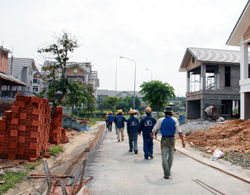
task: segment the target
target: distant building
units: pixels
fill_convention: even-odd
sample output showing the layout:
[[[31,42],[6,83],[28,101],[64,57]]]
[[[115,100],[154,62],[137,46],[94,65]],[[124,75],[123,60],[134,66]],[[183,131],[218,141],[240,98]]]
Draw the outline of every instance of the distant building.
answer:
[[[115,96],[120,98],[124,98],[128,96],[132,97],[134,95],[134,91],[120,91],[110,90],[102,89],[98,89],[97,92],[97,102],[101,102],[105,97],[111,96],[115,97]],[[142,98],[145,96],[141,95],[138,91],[135,91],[135,96],[139,98],[142,104],[141,106],[145,106],[144,101],[143,103]]]
[[[33,92],[36,93],[40,93],[43,89],[44,85],[43,76],[41,72],[37,71],[35,71],[33,75]]]
[[[35,60],[30,58],[16,58],[16,57],[8,59],[8,74],[9,74],[26,84],[26,86],[19,87],[17,90],[21,92],[22,95],[33,95],[33,73],[38,70],[37,69],[35,64]]]

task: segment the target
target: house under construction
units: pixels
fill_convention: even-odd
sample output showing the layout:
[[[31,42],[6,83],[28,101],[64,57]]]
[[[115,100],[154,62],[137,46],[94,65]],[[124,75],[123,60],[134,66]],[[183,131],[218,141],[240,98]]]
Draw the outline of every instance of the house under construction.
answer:
[[[223,50],[215,49],[193,48],[189,47],[186,51],[181,64],[179,71],[187,73],[187,80],[186,87],[187,85],[186,100],[186,115],[188,119],[203,118],[204,116],[204,109],[209,106],[213,106],[218,108],[218,114],[222,116],[226,116],[230,117],[234,116],[239,117],[240,110],[240,92],[239,94],[240,88],[239,84],[240,76],[240,51]]]

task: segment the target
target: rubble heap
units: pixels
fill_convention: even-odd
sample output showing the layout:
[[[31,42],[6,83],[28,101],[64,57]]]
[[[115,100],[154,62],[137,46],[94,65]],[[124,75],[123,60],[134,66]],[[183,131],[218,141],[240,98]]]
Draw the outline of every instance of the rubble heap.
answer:
[[[14,104],[11,111],[5,111],[4,115],[0,121],[0,159],[8,159],[12,160],[17,159],[25,159],[29,160],[36,159],[40,155],[45,153],[47,148],[49,136],[50,124],[50,108],[49,101],[45,99],[37,97],[33,97],[25,96],[18,95]]]
[[[199,130],[186,137],[187,142],[192,142],[195,146],[200,147],[214,149],[220,149],[229,151],[230,150],[237,150],[244,151],[244,153],[250,153],[250,119],[245,121],[238,119],[238,120],[226,122],[225,124],[219,126],[215,126],[213,127],[208,130]]]

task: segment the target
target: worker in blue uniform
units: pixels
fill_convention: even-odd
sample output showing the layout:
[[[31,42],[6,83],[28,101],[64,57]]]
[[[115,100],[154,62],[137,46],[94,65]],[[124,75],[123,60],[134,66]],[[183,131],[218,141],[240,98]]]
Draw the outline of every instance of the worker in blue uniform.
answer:
[[[108,129],[111,133],[112,129],[112,124],[114,120],[114,116],[112,115],[112,111],[110,111],[108,117],[108,126],[109,128]]]
[[[162,134],[161,143],[162,163],[163,170],[164,174],[163,178],[168,179],[169,179],[170,175],[170,171],[172,166],[174,156],[175,142],[175,133],[177,132],[182,142],[182,146],[185,147],[185,144],[181,129],[177,118],[173,117],[172,118],[173,112],[172,107],[168,106],[164,109],[165,117],[159,119],[155,125],[150,136],[151,136],[160,130],[161,134]]]
[[[152,130],[155,124],[156,124],[156,120],[152,115],[151,117],[152,109],[149,107],[148,106],[145,110],[146,116],[141,119],[139,126],[139,135],[140,135],[142,131],[143,141],[143,143],[144,159],[147,160],[149,156],[152,160],[153,156],[153,137],[150,136],[150,133],[152,133]],[[155,140],[157,137],[157,132],[155,135]]]
[[[116,115],[115,120],[116,125],[117,129],[117,137],[119,143],[121,140],[124,141],[124,123],[128,121],[127,120],[122,114],[122,110],[120,110],[122,109],[118,110],[118,115]]]
[[[131,110],[129,111],[130,117],[127,122],[127,132],[129,139],[129,152],[132,152],[134,149],[135,154],[138,154],[138,149],[137,144],[138,134],[139,120],[133,115],[135,115],[135,111],[133,110]]]

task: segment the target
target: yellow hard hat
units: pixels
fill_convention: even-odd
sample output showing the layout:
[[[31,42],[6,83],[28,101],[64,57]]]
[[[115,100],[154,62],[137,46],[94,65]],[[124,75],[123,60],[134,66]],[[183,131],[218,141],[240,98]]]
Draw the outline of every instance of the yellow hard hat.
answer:
[[[134,110],[130,110],[129,113],[130,114],[135,114],[135,111]]]
[[[148,106],[145,110],[146,113],[151,113],[152,111],[153,110],[149,107]]]
[[[112,111],[110,111],[109,114],[112,114]]]
[[[121,108],[119,111],[118,109],[118,113],[121,114],[122,112]]]

